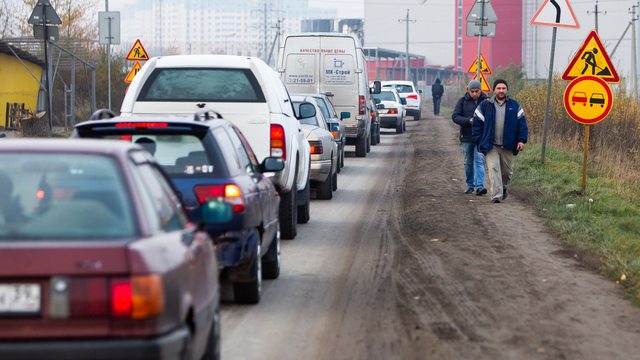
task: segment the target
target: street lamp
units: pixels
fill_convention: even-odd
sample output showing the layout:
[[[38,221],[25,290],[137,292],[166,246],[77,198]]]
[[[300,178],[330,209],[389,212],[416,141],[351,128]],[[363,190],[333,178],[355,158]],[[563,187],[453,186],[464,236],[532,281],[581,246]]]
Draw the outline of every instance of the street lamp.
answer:
[[[225,37],[225,55],[227,55],[227,39],[230,37],[232,37],[236,35],[236,33],[234,33],[232,34],[223,36]]]

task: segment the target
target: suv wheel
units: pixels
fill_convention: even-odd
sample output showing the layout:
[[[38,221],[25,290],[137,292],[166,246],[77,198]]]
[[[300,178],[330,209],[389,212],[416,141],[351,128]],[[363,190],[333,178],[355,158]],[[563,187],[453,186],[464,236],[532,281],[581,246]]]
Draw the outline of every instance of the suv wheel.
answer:
[[[366,148],[367,146],[366,141],[368,141],[367,137],[363,135],[363,137],[357,139],[356,142],[356,157],[366,157],[366,152],[367,154]]]
[[[297,224],[303,224],[307,223],[310,219],[310,181],[308,178],[305,188],[299,193],[306,198],[305,204],[298,206],[297,211]]]
[[[366,151],[368,154],[371,150],[371,143],[370,136],[371,138],[370,132],[367,137],[366,144]]]
[[[415,112],[414,115],[414,120],[420,120],[421,118],[421,112],[419,109],[416,114]]]
[[[329,174],[324,182],[318,184],[317,187],[316,195],[317,199],[330,200],[332,197],[333,186],[332,184],[333,176],[332,169],[331,169]]]
[[[274,279],[278,278],[280,271],[281,255],[280,231],[278,227],[267,252],[263,258],[263,279]]]
[[[295,187],[297,183],[297,173],[294,178],[293,187],[289,192],[280,194],[281,200],[279,207],[279,219],[282,239],[294,239],[297,234],[297,191]]]
[[[245,304],[255,304],[259,303],[261,294],[262,284],[262,258],[260,254],[261,252],[261,240],[258,232],[256,232],[256,244],[254,256],[254,264],[251,265],[252,269],[253,281],[246,283],[233,283],[234,297],[236,303]]]

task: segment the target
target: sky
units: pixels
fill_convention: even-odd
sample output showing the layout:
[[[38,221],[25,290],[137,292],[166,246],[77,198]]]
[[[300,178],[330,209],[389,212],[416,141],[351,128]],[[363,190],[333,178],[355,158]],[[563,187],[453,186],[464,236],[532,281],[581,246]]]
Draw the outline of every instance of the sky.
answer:
[[[309,0],[309,7],[337,8],[338,13],[338,18],[364,18],[364,0]]]

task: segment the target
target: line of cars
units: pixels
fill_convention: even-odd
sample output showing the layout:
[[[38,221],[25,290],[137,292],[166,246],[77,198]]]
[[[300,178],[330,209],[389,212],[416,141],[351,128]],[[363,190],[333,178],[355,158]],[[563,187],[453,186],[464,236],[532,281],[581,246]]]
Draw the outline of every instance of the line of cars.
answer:
[[[216,55],[194,55],[151,58],[136,76],[123,102],[120,117],[107,110],[96,111],[91,120],[76,126],[71,140],[47,141],[5,141],[0,146],[0,358],[140,358],[218,359],[220,347],[219,280],[230,280],[236,303],[254,304],[260,302],[263,279],[275,279],[280,275],[281,239],[294,239],[298,225],[310,221],[310,200],[313,188],[318,199],[331,199],[337,187],[347,145],[356,145],[356,156],[366,155],[371,145],[379,143],[383,104],[376,104],[375,94],[398,93],[395,89],[381,89],[380,82],[369,88],[366,72],[346,68],[347,57],[333,58],[328,64],[339,67],[354,81],[333,80],[357,91],[340,95],[315,92],[292,95],[279,74],[259,59]],[[351,94],[353,107],[332,104]],[[355,37],[348,36],[360,64]]]

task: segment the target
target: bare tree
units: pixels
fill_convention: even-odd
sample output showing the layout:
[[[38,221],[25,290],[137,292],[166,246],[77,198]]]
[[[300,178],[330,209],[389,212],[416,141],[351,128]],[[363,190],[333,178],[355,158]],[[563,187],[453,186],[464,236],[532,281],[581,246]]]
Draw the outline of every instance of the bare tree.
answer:
[[[17,28],[13,25],[15,25],[17,21],[16,16],[18,4],[11,0],[0,0],[0,38],[5,38],[12,37],[17,35]]]

